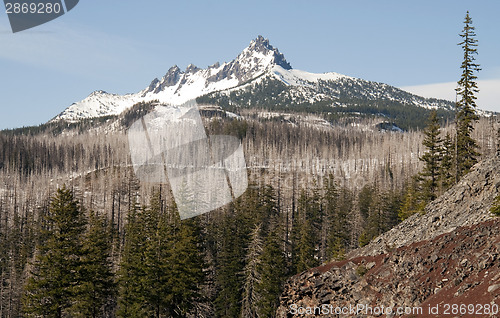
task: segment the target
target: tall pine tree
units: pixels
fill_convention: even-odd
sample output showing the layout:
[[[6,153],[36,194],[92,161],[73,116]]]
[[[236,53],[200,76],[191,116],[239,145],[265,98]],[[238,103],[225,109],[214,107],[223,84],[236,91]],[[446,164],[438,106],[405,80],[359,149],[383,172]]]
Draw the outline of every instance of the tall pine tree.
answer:
[[[261,300],[261,296],[257,289],[260,285],[262,281],[262,275],[260,271],[261,267],[261,256],[263,249],[263,242],[261,236],[261,224],[258,224],[251,233],[251,238],[250,243],[247,249],[246,262],[243,273],[244,280],[243,285],[242,305],[241,312],[241,318],[258,318],[258,304]]]
[[[414,214],[423,212],[426,204],[422,194],[423,192],[422,188],[421,179],[418,175],[414,175],[411,179],[406,185],[402,202],[400,208],[398,212],[398,217],[400,221],[402,221]]]
[[[318,233],[320,217],[320,205],[319,196],[317,191],[313,191],[312,195],[303,189],[300,194],[298,201],[298,204],[291,235],[292,243],[292,272],[297,273],[301,272],[310,268],[319,265],[319,262],[316,247],[318,243],[319,239]]]
[[[143,219],[141,216],[142,211],[136,204],[132,204],[127,217],[127,224],[125,228],[125,240],[121,257],[118,274],[118,292],[119,290],[117,317],[123,317],[138,318],[143,317],[144,313],[142,304],[144,295],[141,282],[138,278],[143,276],[146,269],[144,268],[143,257],[145,247],[142,229],[143,229]]]
[[[89,227],[87,231],[83,242],[82,273],[82,281],[78,289],[77,298],[73,310],[72,316],[77,317],[90,317],[95,318],[105,316],[107,304],[109,308],[115,292],[114,274],[112,270],[111,254],[112,230],[112,226],[105,217],[97,215],[95,212],[91,211],[88,219]]]
[[[323,197],[324,211],[328,223],[327,238],[327,259],[342,259],[344,256],[348,247],[350,236],[348,217],[350,207],[348,203],[353,202],[348,189],[342,188],[339,192],[335,183],[333,173],[324,179],[324,193]]]
[[[201,251],[200,228],[197,218],[190,218],[182,221],[181,223],[179,218],[175,223],[172,248],[167,264],[168,268],[170,272],[167,291],[169,291],[167,298],[169,310],[168,317],[186,317],[194,308],[195,302],[201,302],[201,295],[200,290],[205,278],[204,268],[205,268],[204,258]]]
[[[479,92],[476,81],[477,77],[474,73],[480,71],[479,64],[475,63],[475,56],[477,53],[477,39],[468,10],[464,22],[465,26],[461,34],[462,42],[459,43],[463,50],[463,61],[461,65],[462,73],[460,80],[458,82],[457,94],[459,98],[456,105],[457,110],[456,117],[456,146],[455,161],[456,167],[455,177],[457,182],[463,175],[467,174],[472,166],[477,163],[479,155],[477,142],[472,137],[472,133],[474,129],[474,124],[479,118],[476,112],[476,98],[475,94]]]
[[[275,317],[276,310],[279,304],[279,297],[281,294],[284,280],[286,276],[286,259],[282,248],[283,244],[280,238],[279,230],[276,229],[269,233],[264,243],[262,254],[260,258],[259,270],[261,274],[261,281],[257,285],[256,291],[259,295],[258,308],[259,317]]]
[[[38,251],[32,272],[25,289],[25,312],[30,316],[54,317],[59,318],[65,314],[68,308],[72,306],[80,284],[83,279],[82,274],[82,236],[85,230],[85,219],[81,208],[72,191],[64,188],[58,189],[56,194],[52,200],[47,218],[48,229],[43,230],[46,240],[44,244],[37,247]]]
[[[214,300],[214,304],[217,317],[237,317],[241,311],[241,302],[243,286],[243,280],[241,274],[244,270],[245,248],[247,246],[248,238],[247,230],[244,225],[245,219],[238,207],[231,204],[228,207],[229,213],[224,215],[217,230],[216,239],[217,241],[215,269],[215,281],[217,290],[217,294]]]
[[[129,217],[125,241],[124,253],[120,267],[119,284],[120,290],[118,316],[123,317],[185,317],[193,310],[195,302],[200,301],[199,290],[204,281],[203,262],[203,256],[200,251],[200,233],[196,220],[188,219],[181,222],[174,203],[164,212],[160,190],[152,196],[150,206],[142,209],[138,212],[134,209]]]
[[[422,182],[424,201],[427,202],[433,201],[437,196],[437,192],[439,184],[439,179],[441,170],[442,150],[442,140],[440,137],[440,129],[439,120],[437,116],[437,113],[434,109],[430,114],[427,126],[424,131],[425,137],[422,144],[428,149],[419,159],[424,162],[424,166],[423,170],[420,174]]]

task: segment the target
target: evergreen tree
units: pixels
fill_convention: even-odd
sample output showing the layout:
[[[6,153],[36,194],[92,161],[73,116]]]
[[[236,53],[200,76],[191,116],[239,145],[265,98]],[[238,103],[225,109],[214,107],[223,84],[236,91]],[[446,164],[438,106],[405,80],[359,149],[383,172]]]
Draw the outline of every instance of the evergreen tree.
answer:
[[[181,222],[174,203],[167,213],[163,212],[162,205],[161,192],[158,191],[152,196],[150,206],[141,210],[137,214],[132,210],[127,227],[126,240],[119,278],[120,294],[118,315],[122,317],[186,317],[193,308],[195,301],[199,301],[199,289],[203,282],[203,258],[200,252],[200,237],[199,228],[194,219],[188,219]]]
[[[391,229],[399,223],[399,219],[398,215],[400,210],[403,203],[403,196],[402,192],[398,189],[390,189],[385,191],[382,195],[383,205],[384,210],[383,219],[383,233]]]
[[[84,317],[91,317],[95,318],[104,316],[105,309],[105,305],[109,303],[114,294],[115,285],[114,280],[114,274],[112,271],[112,263],[110,258],[112,237],[112,227],[105,217],[98,216],[91,210],[89,218],[89,228],[86,233],[83,245],[82,272],[82,282],[78,289],[77,299],[73,309],[73,316]]]
[[[374,195],[374,188],[371,186],[367,184],[362,188],[358,195],[358,207],[362,217],[364,221],[368,218],[372,204],[373,199]]]
[[[406,185],[405,189],[405,193],[403,197],[402,203],[398,213],[398,217],[401,222],[415,213],[422,213],[424,210],[426,202],[422,195],[421,183],[418,175],[412,178],[410,182]]]
[[[423,195],[427,203],[437,198],[437,193],[441,168],[440,164],[442,159],[442,139],[439,137],[440,133],[440,129],[439,120],[437,116],[437,113],[434,109],[430,114],[428,124],[424,131],[425,137],[422,144],[428,149],[419,159],[424,162],[424,166],[423,170],[420,174],[423,183],[422,185]]]
[[[117,316],[122,317],[139,318],[144,316],[143,305],[144,299],[144,293],[140,279],[146,270],[144,266],[143,255],[145,250],[144,237],[142,236],[143,222],[143,218],[139,216],[142,212],[137,205],[133,203],[127,217],[127,224],[125,228],[125,239],[118,274],[118,305]]]
[[[470,168],[476,163],[479,156],[477,143],[472,137],[472,133],[474,129],[473,123],[479,119],[476,110],[476,98],[475,94],[479,92],[476,81],[477,77],[474,73],[480,70],[479,64],[475,63],[475,56],[477,53],[477,43],[475,29],[472,25],[472,20],[467,12],[464,23],[465,25],[461,35],[463,41],[458,44],[463,48],[464,57],[461,65],[462,73],[461,77],[458,83],[457,93],[460,99],[457,101],[456,128],[456,152],[455,156],[456,170],[456,181],[469,172]]]
[[[368,228],[371,227],[375,216],[375,211],[373,211],[376,204],[374,202],[376,198],[375,188],[373,186],[366,184],[361,190],[358,194],[358,208],[364,223],[364,229],[359,238],[358,239],[359,246],[363,246],[369,243],[373,236],[375,234],[369,233]]]
[[[374,238],[390,229],[398,223],[398,215],[400,212],[402,203],[401,200],[401,196],[399,192],[391,190],[385,192],[374,190],[374,195],[373,195],[368,217],[366,221],[365,227],[363,232],[359,239],[360,246],[363,246],[367,244]]]
[[[319,211],[320,207],[319,199],[317,192],[310,196],[305,190],[302,190],[298,200],[298,205],[293,227],[292,232],[292,268],[295,273],[301,272],[319,264],[316,251],[318,240]]]
[[[52,200],[47,218],[48,228],[43,233],[46,237],[46,243],[37,247],[38,252],[31,276],[26,286],[25,303],[25,310],[28,315],[33,316],[55,317],[60,318],[73,303],[79,285],[83,279],[81,268],[82,249],[81,238],[85,230],[85,220],[79,204],[75,198],[73,192],[64,187],[58,190]]]
[[[447,133],[443,141],[442,148],[441,162],[440,177],[439,176],[440,184],[440,193],[443,193],[453,185],[455,181],[454,172],[455,171],[454,164],[454,157],[455,149],[454,142],[451,137],[449,133]]]
[[[143,276],[138,278],[141,282],[144,300],[143,307],[146,311],[148,316],[158,318],[172,311],[172,302],[168,299],[172,291],[169,282],[172,278],[172,267],[170,263],[172,256],[172,249],[173,227],[169,222],[168,216],[162,212],[162,208],[161,190],[151,196],[150,206],[141,212],[140,217],[144,226],[142,232],[144,243],[144,252],[142,256],[143,266]]]
[[[319,265],[319,261],[316,257],[316,253],[315,249],[316,241],[313,234],[313,225],[310,219],[305,219],[299,226],[297,247],[296,256],[296,263],[294,267],[295,273],[299,273],[313,267]]]
[[[217,292],[214,302],[217,317],[235,317],[240,315],[244,312],[255,311],[255,303],[252,299],[255,295],[255,289],[251,289],[255,284],[256,277],[250,274],[250,269],[255,268],[257,260],[249,260],[248,254],[262,238],[267,237],[279,224],[279,207],[275,191],[272,186],[251,186],[244,195],[228,206],[227,211],[213,230],[215,245],[215,279]],[[256,227],[260,228],[258,240],[250,230]]]
[[[262,224],[262,229],[265,236],[269,231],[270,227],[279,213],[279,209],[274,188],[270,185],[266,185],[261,188],[259,192],[258,215],[255,221],[258,224]]]
[[[171,234],[165,215],[161,215],[161,204],[160,191],[153,193],[149,207],[145,207],[130,216],[125,239],[124,253],[121,264],[119,281],[120,289],[119,309],[117,314],[122,317],[161,317],[167,308],[166,298],[168,291],[167,283],[169,279],[168,264],[168,257],[171,250],[169,239]]]
[[[359,238],[359,243],[361,247],[367,244],[374,238],[382,233],[383,233],[383,208],[381,198],[377,195],[375,195],[371,203],[368,216],[366,220],[365,226],[363,232]]]
[[[245,225],[247,221],[240,211],[240,207],[230,204],[228,213],[224,216],[217,227],[217,232],[216,236],[217,244],[215,268],[216,274],[215,280],[217,292],[214,302],[217,317],[237,317],[241,312],[241,299],[243,282],[241,272],[242,274],[245,264],[245,248],[248,243],[248,230]]]
[[[177,225],[174,231],[172,251],[168,260],[169,277],[166,300],[168,308],[172,308],[168,312],[168,317],[186,317],[193,309],[195,303],[201,301],[200,289],[205,279],[204,269],[205,267],[203,255],[201,251],[200,228],[196,218],[192,218],[181,221],[179,219]]]
[[[336,187],[333,175],[331,174],[325,179],[324,194],[323,198],[324,206],[324,212],[328,221],[329,225],[327,232],[328,247],[327,252],[328,258],[341,259],[344,257],[349,242],[350,234],[348,220],[348,213],[350,209],[349,205],[352,201],[346,188],[341,189],[340,194]]]
[[[261,280],[257,287],[256,291],[259,296],[258,309],[259,317],[275,317],[276,310],[279,304],[279,297],[282,292],[283,283],[286,276],[286,262],[282,247],[282,240],[281,240],[277,230],[273,230],[268,236],[265,241],[259,266],[259,270],[261,274]]]
[[[261,236],[261,225],[259,224],[254,229],[251,234],[251,238],[250,243],[247,249],[247,253],[245,261],[246,263],[243,273],[244,280],[243,284],[243,288],[241,318],[255,318],[259,317],[258,312],[258,304],[261,300],[261,296],[258,292],[257,288],[262,281],[262,275],[260,271],[261,267],[261,256],[263,249],[263,242]]]

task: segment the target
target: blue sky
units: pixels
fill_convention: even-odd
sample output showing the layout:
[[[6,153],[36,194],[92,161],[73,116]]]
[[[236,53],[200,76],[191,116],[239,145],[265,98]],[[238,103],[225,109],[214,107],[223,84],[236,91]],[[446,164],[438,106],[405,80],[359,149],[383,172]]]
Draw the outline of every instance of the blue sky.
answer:
[[[192,63],[200,67],[231,60],[255,38],[260,34],[268,38],[273,46],[278,47],[294,68],[314,72],[335,72],[405,88],[424,95],[454,99],[454,88],[460,76],[461,50],[457,45],[465,14],[468,9],[473,20],[479,42],[477,61],[483,69],[479,74],[479,108],[500,111],[500,43],[498,35],[500,28],[500,1],[459,1],[455,0],[393,1],[385,0],[321,1],[209,1],[121,0],[81,1],[75,8],[60,18],[33,29],[12,34],[5,11],[0,13],[0,129],[40,124],[49,120],[74,102],[82,99],[95,90],[101,89],[113,93],[134,93],[146,87],[153,78],[163,76],[171,65],[177,64],[181,69]]]

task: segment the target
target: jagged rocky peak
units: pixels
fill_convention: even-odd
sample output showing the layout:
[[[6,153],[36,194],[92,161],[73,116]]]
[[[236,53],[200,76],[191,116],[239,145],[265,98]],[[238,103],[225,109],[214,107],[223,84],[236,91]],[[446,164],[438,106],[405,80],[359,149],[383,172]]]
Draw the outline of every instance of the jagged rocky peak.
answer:
[[[167,72],[160,81],[157,77],[154,79],[146,90],[142,95],[143,98],[147,93],[151,92],[156,94],[160,92],[167,87],[174,86],[179,80],[181,76],[182,72],[178,66],[174,64]]]
[[[269,50],[273,50],[274,48],[269,44],[269,40],[261,35],[259,35],[256,39],[251,41],[250,45],[250,49],[252,49],[259,52],[265,53]]]
[[[164,77],[162,82],[168,87],[174,85],[179,80],[181,72],[180,68],[176,65],[174,65],[169,69]]]
[[[250,80],[259,76],[276,65],[280,66],[288,70],[292,68],[286,60],[282,53],[271,45],[268,40],[259,35],[256,39],[252,40],[248,46],[233,60],[221,66],[218,62],[207,68],[208,72],[203,72],[201,80],[207,81],[203,84],[207,86],[213,83],[225,80],[230,81],[238,81],[229,85],[232,86]],[[156,94],[163,91],[167,88],[177,85],[176,92],[180,91],[187,82],[190,76],[201,71],[205,71],[190,63],[183,72],[177,65],[170,68],[165,76],[160,80],[154,79],[142,95],[144,97],[149,93]]]
[[[211,75],[207,80],[210,83],[226,79],[230,80],[235,79],[240,83],[256,78],[272,68],[273,66],[278,65],[287,70],[292,68],[283,55],[279,51],[279,50],[270,45],[269,40],[259,35],[256,39],[251,41],[249,46],[240,53],[235,60],[225,64],[222,70],[221,70],[216,74]]]
[[[195,73],[201,69],[197,67],[193,64],[189,64],[186,69],[185,72],[188,73]]]
[[[91,97],[98,96],[108,94],[106,91],[102,90],[97,90],[93,92],[87,97]]]
[[[237,60],[253,59],[253,62],[261,62],[278,65],[288,70],[293,68],[291,66],[286,60],[284,56],[278,49],[273,47],[269,42],[269,40],[261,35],[259,35],[256,39],[251,41],[250,45],[238,56]],[[259,55],[263,55],[271,58],[267,61],[263,60]],[[260,54],[254,54],[258,52]]]
[[[154,78],[146,90],[148,92],[155,91],[153,90],[157,87],[160,82],[158,78]]]
[[[284,56],[278,49],[273,47],[263,36],[259,35],[257,38],[251,41],[249,46],[242,51],[235,60],[224,64],[222,69],[216,73],[213,73],[206,79],[208,83],[215,82],[225,79],[236,79],[241,82],[251,79],[260,75],[274,65],[278,65],[288,70],[292,68],[286,60]],[[193,64],[189,64],[184,72],[176,65],[169,69],[166,75],[160,80],[154,80],[151,84],[147,91],[157,93],[168,87],[173,86],[179,83],[184,84],[182,78],[201,71],[202,70]],[[217,69],[221,66],[218,62],[207,69]]]
[[[209,69],[215,69],[220,67],[220,63],[218,62],[214,63],[213,65],[209,66]]]

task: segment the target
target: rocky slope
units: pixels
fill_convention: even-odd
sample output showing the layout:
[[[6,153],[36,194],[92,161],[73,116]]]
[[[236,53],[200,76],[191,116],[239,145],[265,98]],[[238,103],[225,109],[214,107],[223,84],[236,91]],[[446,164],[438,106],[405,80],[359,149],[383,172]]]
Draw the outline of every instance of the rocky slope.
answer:
[[[500,220],[491,220],[469,227],[459,228],[452,232],[441,235],[429,241],[422,241],[375,256],[362,256],[312,269],[292,278],[288,283],[281,299],[281,306],[278,311],[278,317],[303,317],[307,310],[314,311],[316,306],[316,313],[309,316],[328,317],[493,317],[499,317],[500,313],[494,307],[489,314],[479,314],[482,305],[482,313],[493,304],[500,305]],[[344,311],[344,315],[335,315],[335,308],[348,308],[350,306],[361,310],[355,314]],[[464,314],[454,314],[453,305],[475,305],[465,309]],[[406,315],[398,315],[398,310],[405,314]],[[377,311],[385,313],[377,316]]]
[[[494,198],[500,191],[500,155],[482,161],[458,184],[426,208],[426,215],[411,217],[392,230],[377,238],[369,245],[350,254],[348,260],[327,264],[292,277],[286,285],[277,314],[278,317],[425,317],[500,317],[500,239],[500,219],[491,217],[489,211]]]
[[[500,156],[497,155],[486,159],[474,166],[470,173],[444,194],[426,206],[424,215],[414,215],[387,232],[379,236],[366,246],[352,252],[349,257],[364,255],[375,255],[386,252],[388,248],[396,248],[416,242],[431,239],[441,234],[453,231],[458,227],[471,225],[492,219],[492,217],[488,211],[500,189]]]

